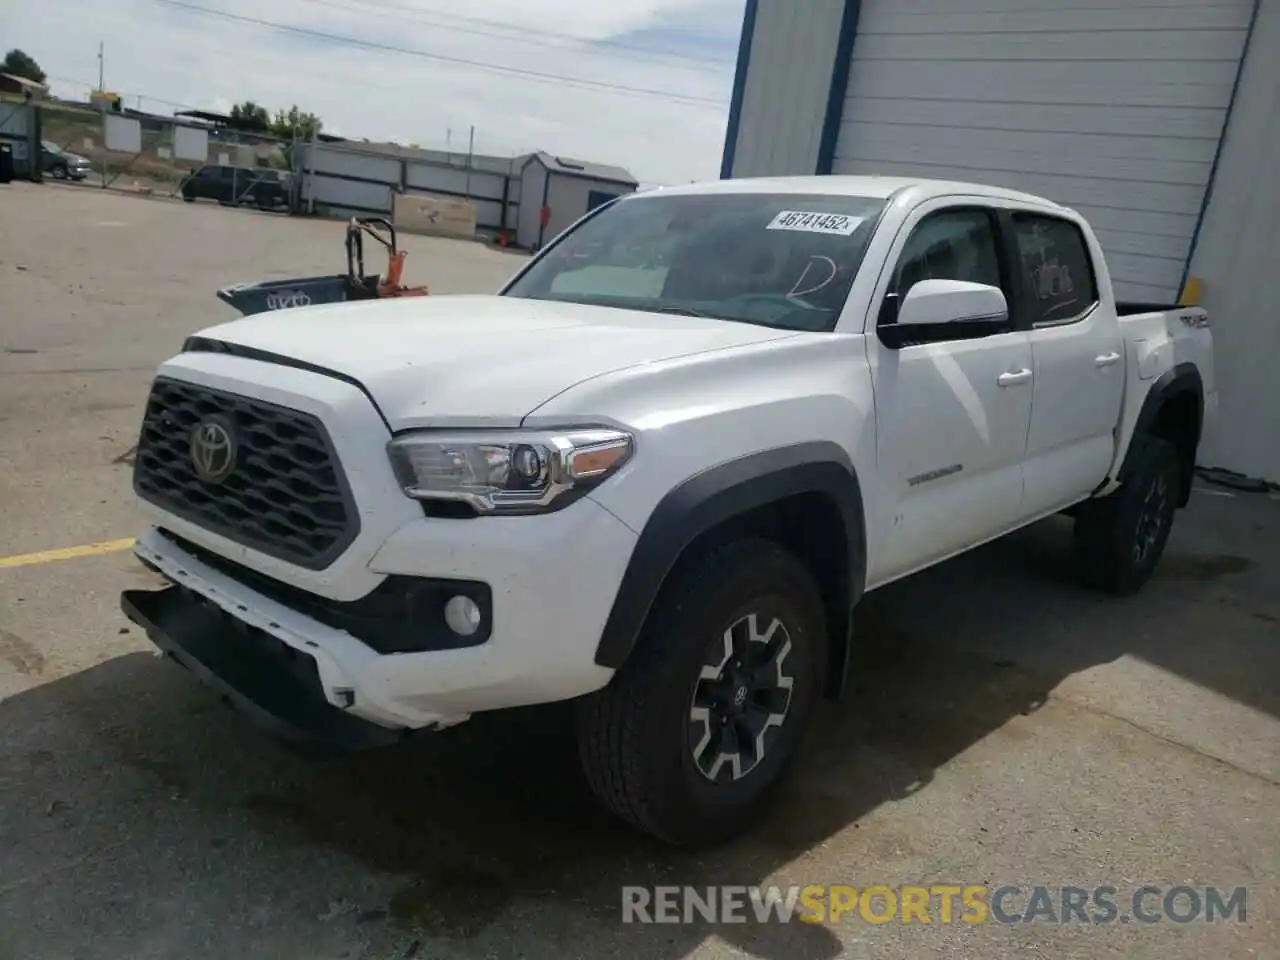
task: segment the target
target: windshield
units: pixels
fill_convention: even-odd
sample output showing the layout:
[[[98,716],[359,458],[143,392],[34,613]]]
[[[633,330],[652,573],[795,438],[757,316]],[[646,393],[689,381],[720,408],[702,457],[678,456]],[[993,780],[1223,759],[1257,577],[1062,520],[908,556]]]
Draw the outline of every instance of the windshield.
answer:
[[[46,141],[42,141],[42,145],[43,149],[51,154],[60,155],[63,153],[62,149],[56,144]]]
[[[833,329],[860,264],[883,199],[805,194],[719,193],[690,195],[642,195],[619,200],[560,239],[504,292],[508,296],[561,301],[714,318],[796,330],[824,331]]]

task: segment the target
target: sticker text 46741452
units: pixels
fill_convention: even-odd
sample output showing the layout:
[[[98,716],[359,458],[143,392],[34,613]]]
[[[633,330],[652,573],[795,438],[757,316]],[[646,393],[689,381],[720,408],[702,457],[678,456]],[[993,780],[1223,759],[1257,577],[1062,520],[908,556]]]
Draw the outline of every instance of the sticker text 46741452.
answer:
[[[766,229],[830,234],[848,236],[852,235],[863,222],[863,218],[831,213],[796,211],[781,211],[770,223]]]

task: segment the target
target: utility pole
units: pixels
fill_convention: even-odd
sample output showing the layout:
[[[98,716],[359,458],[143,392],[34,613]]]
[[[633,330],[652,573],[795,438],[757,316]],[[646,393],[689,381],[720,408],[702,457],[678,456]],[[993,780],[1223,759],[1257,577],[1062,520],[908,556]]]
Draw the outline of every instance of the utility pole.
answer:
[[[467,162],[467,171],[465,192],[467,199],[470,199],[471,174],[474,154],[475,127],[471,124]]]
[[[105,99],[101,95],[104,91],[104,43],[100,41],[98,54],[99,66],[99,78],[98,91],[100,95],[98,99],[100,126],[103,147],[102,156],[102,165],[101,186],[105,191],[108,181],[109,173],[106,128],[107,124]]]

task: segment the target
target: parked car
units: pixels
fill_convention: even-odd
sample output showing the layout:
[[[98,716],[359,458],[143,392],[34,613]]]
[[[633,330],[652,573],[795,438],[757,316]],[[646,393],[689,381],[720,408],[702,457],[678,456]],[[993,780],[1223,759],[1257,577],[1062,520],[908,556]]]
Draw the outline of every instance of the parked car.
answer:
[[[695,184],[628,196],[590,213],[523,267],[499,294],[341,303],[260,314],[198,332],[157,371],[137,445],[134,487],[149,521],[136,554],[172,586],[124,592],[121,605],[158,646],[233,703],[285,735],[365,747],[460,723],[483,711],[573,699],[581,761],[598,798],[622,819],[669,842],[698,846],[744,831],[789,767],[819,698],[841,695],[852,658],[851,611],[864,594],[1055,513],[1072,515],[1079,577],[1110,594],[1133,594],[1153,575],[1179,508],[1188,504],[1201,428],[1216,406],[1211,335],[1202,308],[1118,302],[1096,234],[1080,214],[1042,198],[988,186],[879,177],[804,177]],[[1035,610],[1010,611],[1035,631]]]
[[[196,171],[183,182],[181,192],[184,200],[191,202],[197,199],[211,199],[225,205],[253,205],[263,209],[278,209],[289,205],[288,175],[272,169],[224,165],[206,165]]]
[[[48,141],[41,141],[42,171],[53,179],[83,181],[91,171],[91,161],[80,155],[66,151],[55,143]]]

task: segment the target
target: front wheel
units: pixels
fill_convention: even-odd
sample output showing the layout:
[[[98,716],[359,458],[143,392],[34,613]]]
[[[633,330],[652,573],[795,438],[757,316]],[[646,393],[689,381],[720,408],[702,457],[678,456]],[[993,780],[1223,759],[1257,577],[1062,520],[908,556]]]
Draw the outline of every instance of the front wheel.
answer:
[[[1167,544],[1183,484],[1177,449],[1167,440],[1152,438],[1145,441],[1132,471],[1119,490],[1107,497],[1082,503],[1075,521],[1074,544],[1078,574],[1087,585],[1118,595],[1136,594],[1152,575]]]
[[[601,801],[617,815],[642,830],[676,845],[695,847],[720,843],[743,831],[760,812],[791,765],[822,687],[827,644],[822,600],[805,566],[793,554],[770,542],[752,539],[722,546],[678,574],[663,589],[633,653],[606,688],[581,700],[577,717],[579,750],[586,778]]]
[[[68,179],[68,169],[65,167],[60,165],[52,167],[50,171],[53,178],[57,180],[64,180]]]

